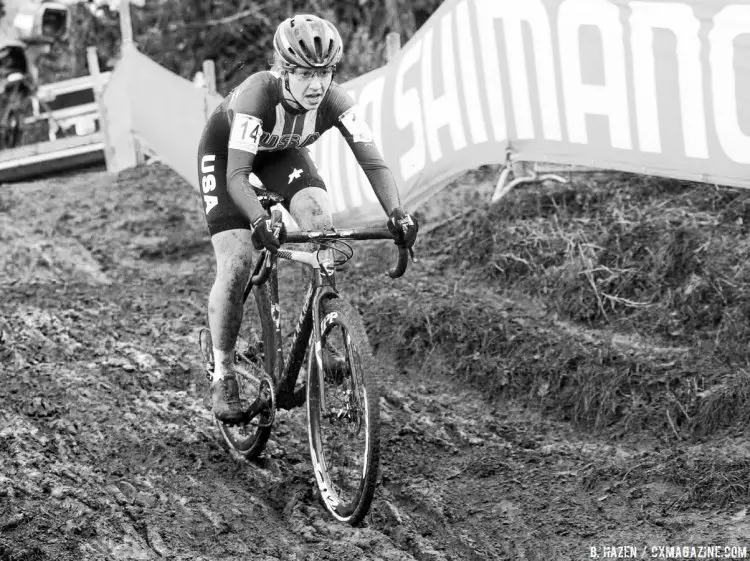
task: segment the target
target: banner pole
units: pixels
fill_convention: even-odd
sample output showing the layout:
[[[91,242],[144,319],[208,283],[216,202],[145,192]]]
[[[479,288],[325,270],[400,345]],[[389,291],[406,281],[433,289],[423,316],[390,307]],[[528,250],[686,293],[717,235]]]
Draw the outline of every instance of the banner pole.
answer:
[[[391,30],[386,36],[386,50],[385,52],[386,64],[396,57],[401,48],[401,28],[398,4],[398,0],[385,0],[388,20],[388,26]]]
[[[121,41],[121,49],[127,47],[133,46],[134,43],[133,38],[132,21],[131,17],[130,2],[129,0],[121,0],[119,11],[120,17]]]
[[[401,48],[401,40],[400,33],[396,32],[389,32],[386,37],[386,52],[385,54],[387,63],[394,59],[397,55]]]
[[[86,48],[87,54],[87,59],[89,72],[93,79],[93,89],[95,101],[97,103],[99,115],[99,128],[102,133],[105,147],[104,151],[106,167],[108,171],[114,170],[113,149],[109,134],[109,124],[107,116],[107,112],[103,94],[104,86],[97,55],[97,49],[94,45]]]
[[[213,60],[204,60],[202,66],[206,87],[208,94],[213,94],[217,93],[216,77],[215,68],[215,64]]]

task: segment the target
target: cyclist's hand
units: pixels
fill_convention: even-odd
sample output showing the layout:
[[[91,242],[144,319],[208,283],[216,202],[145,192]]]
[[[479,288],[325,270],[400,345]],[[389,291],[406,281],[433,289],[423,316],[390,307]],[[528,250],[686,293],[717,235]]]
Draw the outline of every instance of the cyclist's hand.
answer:
[[[252,233],[251,238],[255,249],[260,250],[264,248],[274,254],[286,238],[286,227],[282,221],[276,226],[277,234],[274,234],[271,228],[271,220],[265,214],[255,219],[252,223]]]
[[[402,207],[397,207],[390,213],[387,225],[388,229],[394,236],[397,245],[403,246],[410,249],[414,244],[416,240],[418,231],[418,222],[416,217],[405,212]]]

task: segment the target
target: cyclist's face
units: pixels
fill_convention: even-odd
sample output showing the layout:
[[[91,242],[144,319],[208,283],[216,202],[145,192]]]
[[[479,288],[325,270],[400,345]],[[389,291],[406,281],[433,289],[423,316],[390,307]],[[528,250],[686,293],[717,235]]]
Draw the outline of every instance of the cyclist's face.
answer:
[[[300,68],[295,68],[289,72],[289,87],[295,99],[307,110],[312,110],[317,108],[320,104],[324,96],[332,83],[333,69],[329,68],[316,69]]]

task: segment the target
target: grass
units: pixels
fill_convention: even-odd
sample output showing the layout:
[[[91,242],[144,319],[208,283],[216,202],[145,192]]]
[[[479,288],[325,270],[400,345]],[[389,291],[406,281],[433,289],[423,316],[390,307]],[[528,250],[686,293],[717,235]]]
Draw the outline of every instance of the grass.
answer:
[[[750,457],[716,453],[716,450],[688,449],[671,449],[625,460],[607,460],[590,468],[582,477],[582,485],[588,489],[593,489],[602,482],[618,481],[617,486],[636,487],[647,486],[653,483],[664,483],[678,487],[683,491],[668,503],[662,505],[662,511],[717,508],[731,511],[750,500],[750,486],[747,481],[750,474]]]
[[[576,177],[571,184],[534,186],[513,192],[493,207],[475,194],[491,192],[491,174],[474,175],[446,189],[420,211],[424,233],[418,247],[423,263],[410,269],[404,282],[386,285],[370,274],[387,266],[387,256],[373,252],[361,255],[366,273],[356,273],[359,305],[379,313],[367,315],[374,346],[389,350],[404,368],[438,372],[482,389],[489,400],[518,399],[581,425],[619,435],[649,429],[683,439],[749,425],[750,415],[742,408],[750,391],[747,354],[750,329],[750,245],[746,235],[750,220],[750,191],[623,174]]]

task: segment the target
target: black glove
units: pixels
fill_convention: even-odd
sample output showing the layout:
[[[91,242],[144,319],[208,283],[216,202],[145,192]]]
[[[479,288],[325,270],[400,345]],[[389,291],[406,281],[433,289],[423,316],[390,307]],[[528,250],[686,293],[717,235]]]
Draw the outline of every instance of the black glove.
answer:
[[[388,229],[394,236],[397,245],[404,246],[410,249],[415,243],[418,231],[418,222],[415,217],[405,212],[402,207],[397,207],[390,213],[387,225]]]
[[[252,233],[251,238],[255,249],[260,250],[264,248],[272,253],[276,253],[279,248],[286,238],[286,227],[283,222],[279,221],[273,232],[271,228],[271,220],[266,216],[261,216],[252,221]]]

